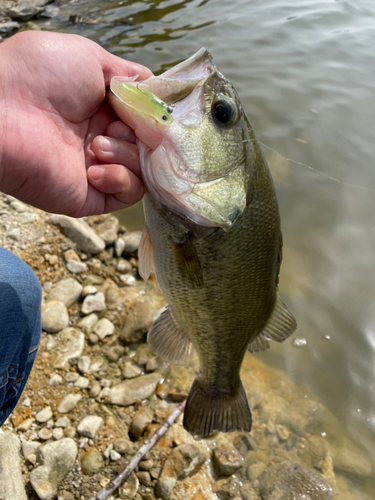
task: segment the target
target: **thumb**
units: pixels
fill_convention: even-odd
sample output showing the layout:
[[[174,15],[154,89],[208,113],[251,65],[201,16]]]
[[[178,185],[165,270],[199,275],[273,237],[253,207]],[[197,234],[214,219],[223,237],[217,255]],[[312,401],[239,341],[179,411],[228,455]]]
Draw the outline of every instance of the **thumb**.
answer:
[[[103,70],[103,74],[105,79],[105,85],[109,86],[111,78],[115,76],[135,77],[138,81],[147,79],[153,75],[150,69],[140,64],[123,59],[110,53],[103,49],[101,62]]]

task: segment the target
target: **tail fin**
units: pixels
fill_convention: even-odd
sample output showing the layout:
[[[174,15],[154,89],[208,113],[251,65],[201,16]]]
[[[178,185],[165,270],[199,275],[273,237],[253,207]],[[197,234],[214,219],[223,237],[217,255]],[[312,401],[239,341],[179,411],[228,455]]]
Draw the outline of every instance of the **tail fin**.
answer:
[[[193,384],[186,402],[183,424],[186,430],[193,435],[204,437],[211,435],[215,431],[228,432],[238,430],[250,431],[252,422],[251,414],[244,389],[240,381],[238,388],[229,393],[223,394],[214,389],[210,386],[205,385],[198,377]]]

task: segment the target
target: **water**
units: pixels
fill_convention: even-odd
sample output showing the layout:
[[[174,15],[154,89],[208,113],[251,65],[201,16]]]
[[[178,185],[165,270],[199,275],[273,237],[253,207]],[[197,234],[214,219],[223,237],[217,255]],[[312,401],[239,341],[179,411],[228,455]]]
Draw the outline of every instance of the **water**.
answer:
[[[60,17],[50,20],[46,28],[88,36],[116,54],[141,63],[158,72],[189,56],[203,45],[210,50],[219,69],[235,84],[274,175],[280,204],[285,245],[280,288],[282,296],[297,318],[299,326],[295,337],[258,356],[274,366],[281,368],[300,384],[315,393],[334,413],[356,441],[369,451],[375,460],[375,206],[375,87],[374,80],[375,56],[375,3],[364,0],[337,1],[287,0],[237,0],[230,2],[224,0],[108,1],[89,1],[63,5]],[[89,20],[97,20],[97,24],[72,24],[69,19],[70,14],[78,14]],[[297,349],[293,344],[295,338],[303,338],[307,342]]]

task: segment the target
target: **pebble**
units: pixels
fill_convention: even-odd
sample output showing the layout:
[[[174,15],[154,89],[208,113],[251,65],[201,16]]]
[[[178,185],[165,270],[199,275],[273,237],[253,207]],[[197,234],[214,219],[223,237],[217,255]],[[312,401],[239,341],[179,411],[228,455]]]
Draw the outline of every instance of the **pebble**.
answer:
[[[63,383],[63,379],[60,375],[55,373],[55,374],[52,375],[48,383],[48,385],[52,386],[56,386],[61,384]]]
[[[87,389],[89,385],[90,381],[88,378],[80,376],[77,380],[74,385],[79,388],[82,389]]]
[[[125,242],[123,238],[121,237],[119,237],[115,242],[115,252],[117,257],[121,257],[125,248]]]
[[[91,364],[89,370],[90,373],[93,373],[99,371],[102,367],[105,362],[105,359],[101,356],[96,356],[91,359]]]
[[[91,383],[91,387],[90,392],[89,394],[91,398],[95,398],[100,394],[101,390],[101,385],[99,381],[95,380],[94,379]]]
[[[68,263],[67,261],[66,266],[69,271],[74,274],[80,274],[86,272],[87,272],[87,264],[83,262],[79,262],[75,260],[68,260]]]
[[[237,450],[227,445],[225,445],[214,448],[212,455],[213,463],[215,469],[219,476],[226,475],[230,475],[234,473],[241,468],[242,464],[242,459],[240,455]]]
[[[132,253],[138,250],[138,249],[142,234],[142,231],[134,231],[132,232],[128,232],[123,235],[122,238],[125,244],[124,248],[123,253],[127,254]]]
[[[132,269],[132,265],[131,264],[128,260],[121,258],[119,258],[117,262],[116,269],[121,273],[127,274],[131,273]]]
[[[46,303],[42,308],[42,329],[49,333],[56,333],[63,329],[67,327],[69,323],[69,315],[66,306],[62,302],[54,300]]]
[[[62,428],[61,427],[57,427],[52,430],[52,435],[55,440],[59,440],[63,438],[64,436],[64,432]]]
[[[122,373],[124,378],[127,379],[131,379],[139,376],[143,373],[140,367],[136,365],[129,361],[125,361]]]
[[[154,372],[154,373],[138,377],[124,382],[115,386],[109,390],[109,399],[112,404],[116,404],[122,406],[127,406],[135,403],[139,399],[146,399],[153,394],[158,384],[163,377],[159,374]]]
[[[82,395],[78,394],[67,394],[62,400],[56,410],[60,413],[68,413],[74,408],[75,408],[78,403],[82,398]]]
[[[20,453],[19,455],[20,443],[19,438],[11,432],[1,432],[0,437],[0,498],[6,500],[27,500],[25,489],[20,467]]]
[[[76,252],[71,248],[64,252],[64,258],[67,263],[70,260],[74,260],[78,262],[82,261],[80,259],[80,258]]]
[[[99,341],[99,339],[97,335],[93,333],[91,333],[88,338],[91,344],[94,345],[98,343]]]
[[[98,290],[97,289],[95,286],[91,285],[86,285],[88,286],[84,286],[82,292],[82,297],[86,297],[87,295],[91,295],[96,294]]]
[[[85,338],[82,332],[74,328],[68,327],[58,333],[57,338],[57,342],[61,350],[56,351],[56,355],[53,364],[53,368],[58,369],[68,369],[71,363],[78,359],[82,354],[84,347]]]
[[[142,408],[136,412],[133,418],[132,423],[130,429],[131,434],[137,439],[141,437],[145,431],[148,425],[152,423],[154,417],[154,413],[151,409],[147,408]]]
[[[128,479],[123,484],[120,488],[119,490],[120,498],[123,499],[134,499],[136,495],[139,488],[139,481],[135,473],[133,472],[132,472]]]
[[[97,234],[100,236],[107,246],[114,244],[116,240],[119,227],[119,221],[117,217],[112,216],[103,222],[97,229]]]
[[[78,379],[79,375],[77,372],[71,371],[65,375],[65,381],[68,383],[72,383],[76,381]]]
[[[217,496],[221,500],[234,499],[238,494],[240,489],[240,485],[236,477],[231,477],[228,479],[224,479],[216,481],[213,486],[212,490]]]
[[[104,464],[102,453],[96,448],[92,446],[87,452],[83,454],[80,461],[81,465],[82,472],[85,474],[93,474],[99,472],[103,468]]]
[[[100,383],[101,385],[101,387],[105,387],[109,388],[112,384],[112,380],[110,379],[101,379]]]
[[[120,279],[125,285],[130,286],[134,286],[136,285],[136,281],[135,277],[131,274],[127,273],[128,274],[121,274],[119,277]]]
[[[98,292],[97,294],[91,295],[86,296],[82,304],[81,310],[83,314],[89,314],[96,311],[98,312],[102,312],[105,308],[105,298],[103,293],[102,292]]]
[[[114,442],[114,449],[122,455],[127,454],[132,454],[134,451],[134,447],[133,443],[129,440],[127,439],[121,438]]]
[[[51,431],[45,427],[38,432],[38,436],[41,440],[46,441],[52,438],[52,431]]]
[[[53,442],[39,448],[38,453],[38,458],[42,465],[31,471],[30,476],[30,482],[33,488],[41,500],[51,500],[56,494],[59,486],[73,467],[78,451],[77,446],[73,439],[68,438],[64,438]]]
[[[119,357],[120,357],[124,350],[123,347],[115,345],[116,346],[112,346],[107,350],[106,355],[107,357],[110,361],[114,362],[118,361]]]
[[[70,420],[68,417],[64,416],[57,419],[55,423],[55,427],[65,428],[69,426],[70,424]]]
[[[27,205],[17,200],[15,200],[10,203],[10,206],[14,209],[19,213],[22,213],[26,211],[27,209]]]
[[[80,423],[77,428],[78,433],[83,436],[93,439],[97,434],[103,422],[103,418],[99,416],[93,415],[89,415],[84,418]]]
[[[29,418],[27,419],[26,419],[18,425],[17,430],[24,432],[27,432],[31,427],[34,421],[34,418]]]
[[[248,468],[247,473],[248,478],[253,484],[255,480],[259,478],[266,468],[266,464],[262,462],[258,462],[258,463],[250,465]]]
[[[33,224],[39,220],[39,216],[35,213],[29,212],[24,212],[19,215],[18,220],[20,224]]]
[[[95,313],[91,313],[85,317],[77,323],[77,326],[81,328],[83,332],[87,334],[91,332],[98,321],[99,319],[97,315]]]
[[[111,444],[113,443],[109,444],[103,454],[103,456],[104,458],[109,459],[110,455],[111,452],[113,448],[113,444]]]
[[[105,247],[105,243],[83,219],[77,219],[62,215],[51,215],[51,221],[63,228],[66,234],[77,246],[80,251],[90,254],[95,254],[101,252]]]
[[[147,487],[147,486],[151,486],[152,482],[152,480],[149,472],[147,471],[140,471],[136,473],[140,483],[141,484]]]
[[[57,300],[65,304],[66,307],[68,307],[78,300],[81,295],[83,287],[78,281],[72,278],[68,278],[57,283],[57,285],[48,293],[47,301]]]
[[[36,441],[30,441],[22,440],[21,445],[23,456],[27,459],[29,459],[30,455],[34,455],[35,456],[37,451],[41,445],[41,443]]]
[[[51,419],[53,415],[52,408],[49,406],[38,412],[35,416],[36,421],[40,423],[44,423]]]
[[[149,359],[148,359],[146,364],[145,367],[146,372],[152,372],[156,369],[157,365],[156,358],[151,358]]]
[[[64,436],[68,438],[74,438],[76,434],[76,430],[75,427],[71,426],[68,426],[64,431]]]
[[[148,301],[139,301],[130,310],[123,330],[120,335],[120,338],[122,342],[130,344],[139,342],[145,333],[147,333],[153,323],[155,310]]]
[[[51,265],[54,265],[58,263],[58,256],[54,254],[51,255],[51,254],[46,253],[44,256],[45,260]]]
[[[21,2],[17,5],[8,10],[8,15],[14,19],[21,21],[28,21],[35,17],[43,11],[43,5],[46,2],[40,1],[35,1],[35,0],[29,4],[26,2]]]
[[[101,318],[95,326],[93,332],[97,335],[100,340],[102,340],[107,336],[111,336],[114,332],[114,327],[113,323],[106,318]]]
[[[299,436],[303,436],[307,433],[313,434],[316,428],[320,426],[323,422],[325,412],[324,408],[321,404],[309,399],[302,399],[293,402],[287,407],[279,412],[276,423],[284,425]]]
[[[77,363],[78,370],[82,373],[87,373],[90,367],[91,361],[90,357],[86,356],[81,356],[78,360],[78,365]]]
[[[119,461],[117,460],[121,459],[121,455],[117,452],[114,450],[113,449],[110,453],[110,459],[113,461]]]
[[[19,228],[13,227],[15,228],[10,229],[7,233],[7,237],[15,241],[19,241],[21,236],[21,233]]]

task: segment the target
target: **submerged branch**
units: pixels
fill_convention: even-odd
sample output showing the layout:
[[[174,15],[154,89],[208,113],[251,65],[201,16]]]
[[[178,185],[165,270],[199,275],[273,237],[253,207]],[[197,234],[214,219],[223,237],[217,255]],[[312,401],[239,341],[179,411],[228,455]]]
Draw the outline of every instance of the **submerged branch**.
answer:
[[[152,448],[155,444],[166,432],[184,410],[185,406],[185,400],[177,409],[173,411],[166,420],[151,437],[150,439],[146,441],[130,461],[127,467],[112,480],[90,500],[107,500],[114,491],[119,488],[130,475],[137,466],[141,460]]]

